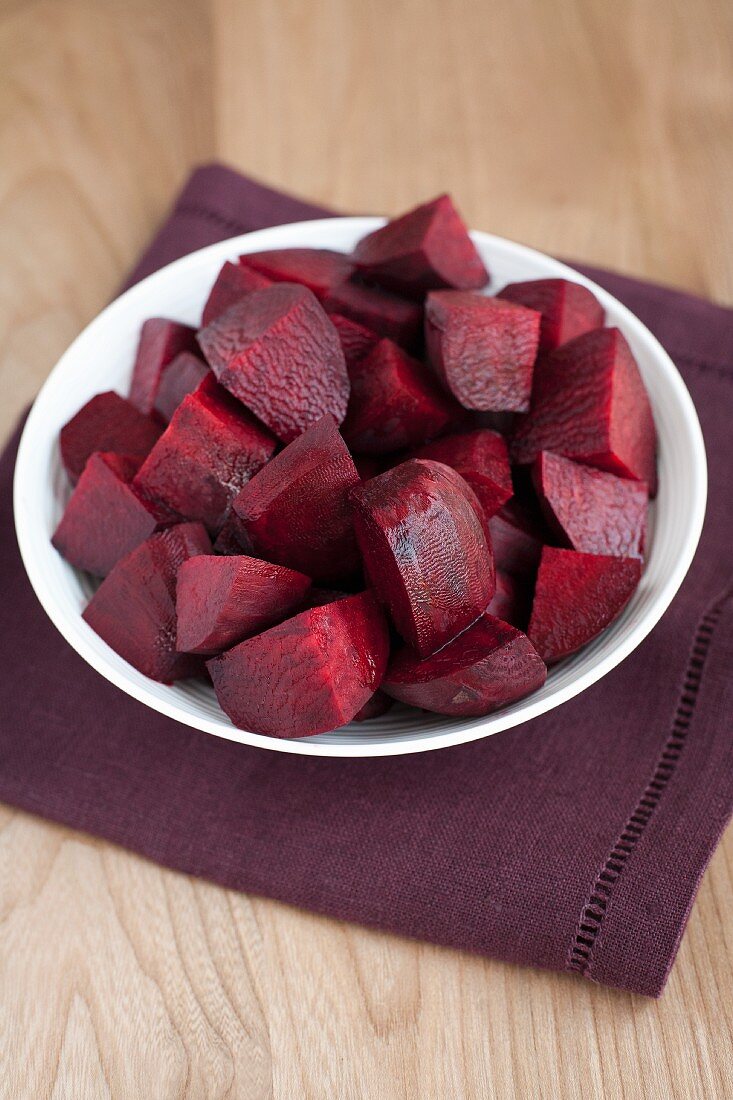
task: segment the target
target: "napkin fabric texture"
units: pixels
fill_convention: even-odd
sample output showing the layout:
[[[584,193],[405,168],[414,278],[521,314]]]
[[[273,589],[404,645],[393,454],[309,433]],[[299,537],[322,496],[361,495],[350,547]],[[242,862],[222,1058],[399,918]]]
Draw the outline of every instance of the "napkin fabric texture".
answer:
[[[26,579],[14,536],[11,489],[17,433],[0,462],[0,606],[0,800],[118,843],[168,867],[335,917],[527,965],[572,971],[595,981],[650,995],[660,994],[674,959],[699,882],[733,808],[733,687],[732,482],[733,312],[661,287],[585,268],[645,321],[671,353],[689,386],[703,424],[710,466],[710,500],[701,546],[681,591],[650,637],[619,667],[579,697],[524,726],[455,749],[382,759],[333,760],[275,753],[229,742],[169,721],[123,694],[85,664],[49,623]],[[197,170],[129,281],[134,281],[189,251],[242,232],[328,213],[214,165]]]

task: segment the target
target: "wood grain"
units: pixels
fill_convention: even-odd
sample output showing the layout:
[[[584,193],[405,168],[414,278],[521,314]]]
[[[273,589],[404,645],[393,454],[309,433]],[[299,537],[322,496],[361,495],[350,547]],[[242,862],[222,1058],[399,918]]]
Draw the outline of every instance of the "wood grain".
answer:
[[[395,210],[445,189],[453,191],[471,223],[556,253],[614,266],[733,303],[733,98],[733,8],[722,0],[618,0],[516,0],[512,5],[473,0],[158,0],[0,0],[0,426],[5,432],[71,338],[111,295],[192,164],[215,155],[278,185],[347,210]],[[0,1098],[241,1097],[246,1100],[444,1098],[726,1097],[733,1095],[733,836],[729,831],[706,876],[666,994],[658,1003],[597,987],[568,976],[538,973],[350,927],[168,872],[119,849],[6,808],[0,817]]]

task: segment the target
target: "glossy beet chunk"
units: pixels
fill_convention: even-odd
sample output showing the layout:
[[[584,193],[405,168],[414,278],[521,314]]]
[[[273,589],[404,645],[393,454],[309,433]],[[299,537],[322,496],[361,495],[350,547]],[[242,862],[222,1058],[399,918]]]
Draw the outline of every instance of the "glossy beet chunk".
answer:
[[[161,419],[168,423],[184,398],[195,391],[210,371],[207,365],[200,357],[189,352],[181,352],[166,368],[162,375],[155,402],[155,411]]]
[[[130,402],[146,415],[153,411],[159,387],[166,367],[183,351],[195,353],[197,349],[195,330],[189,326],[169,319],[154,317],[145,321],[142,327],[133,371],[130,392]]]
[[[360,361],[371,351],[380,340],[380,336],[357,322],[336,313],[331,313],[330,318],[339,338],[345,358],[347,369]]]
[[[146,456],[160,436],[164,428],[149,417],[141,413],[128,401],[112,391],[94,395],[82,408],[60,431],[59,440],[61,459],[72,483],[78,480],[91,454],[95,452],[111,452],[142,458]]]
[[[454,471],[440,463],[412,459],[362,484],[351,493],[355,529],[368,577],[403,638],[424,657],[455,637],[485,610],[495,591],[493,556],[484,531],[481,506],[467,483]]]
[[[359,482],[359,476],[346,446],[332,417],[324,417],[290,444],[266,465],[242,490],[234,501],[234,509],[256,553],[269,560],[302,572],[315,579],[324,581],[344,579],[358,571],[359,560],[348,503],[348,491]]]
[[[331,290],[349,278],[355,267],[347,255],[333,250],[312,248],[286,248],[246,254],[240,256],[239,262],[242,267],[251,269],[273,281],[303,284],[319,299],[325,298]]]
[[[428,295],[425,312],[425,329],[428,358],[437,375],[463,406],[472,410],[523,412],[529,409],[534,364],[538,348],[540,315],[519,305],[465,291],[435,291]]]
[[[516,427],[510,448],[513,462],[530,464],[544,449],[624,477],[646,482],[652,495],[656,490],[656,434],[649,400],[635,360],[621,332],[615,328],[602,328],[578,337],[537,361],[531,411]]]
[[[526,631],[531,609],[531,587],[526,577],[521,577],[503,571],[497,568],[496,575],[496,588],[495,593],[487,609],[489,614],[508,623],[522,631]]]
[[[567,549],[544,547],[538,573],[528,635],[538,652],[547,663],[553,663],[575,652],[603,631],[621,612],[635,591],[641,577],[641,562],[636,558],[624,558],[582,553]]]
[[[349,393],[349,383],[344,356],[336,331],[311,291],[295,284],[276,284],[269,288],[252,292],[199,332],[199,341],[206,357],[220,383],[253,412],[282,442],[289,442],[327,412],[340,423],[345,414]]]
[[[482,716],[519,699],[542,686],[546,678],[546,667],[526,635],[504,622],[486,613],[453,641],[436,653],[422,660],[406,647],[397,652],[390,662],[383,686],[384,690],[398,700],[429,711],[454,716]]]
[[[381,716],[388,712],[393,707],[394,700],[381,690],[377,690],[358,712],[354,716],[353,721],[358,722],[368,721]]]
[[[202,525],[195,523],[175,526],[155,534],[119,561],[104,580],[86,608],[83,618],[112,649],[142,673],[164,683],[199,674],[203,669],[201,659],[193,655],[178,653],[176,649],[176,576],[183,562],[194,556],[211,552],[210,542]]]
[[[245,638],[271,627],[297,611],[311,585],[310,579],[298,572],[246,556],[226,557],[200,555],[182,564],[177,577],[177,649],[181,651],[210,655],[219,653]]]
[[[389,649],[388,630],[384,616],[372,594],[366,592],[312,608],[242,643],[207,664],[221,706],[236,726],[261,734],[287,738],[302,737],[333,730],[351,721],[377,689],[385,671]]]
[[[436,383],[427,368],[392,341],[386,339],[379,342],[366,357],[349,368],[351,391],[347,414],[342,427],[344,438],[351,449],[362,454],[380,455],[415,446],[440,434],[461,419],[462,410]]]
[[[576,337],[604,325],[604,310],[591,291],[578,283],[563,279],[541,279],[509,284],[500,291],[497,297],[535,310],[541,314],[540,333],[540,351],[550,351]]]
[[[213,285],[202,314],[202,327],[206,326],[245,296],[255,290],[263,289],[271,285],[271,280],[253,269],[226,261]]]
[[[488,519],[513,495],[512,479],[506,442],[500,434],[488,429],[477,429],[472,431],[450,435],[423,446],[413,453],[412,457],[429,459],[444,463],[458,472],[469,484],[478,498]]]
[[[423,309],[421,305],[376,287],[366,285],[354,280],[338,284],[323,300],[323,304],[328,313],[343,316],[382,337],[389,338],[411,352],[418,350],[422,342]]]

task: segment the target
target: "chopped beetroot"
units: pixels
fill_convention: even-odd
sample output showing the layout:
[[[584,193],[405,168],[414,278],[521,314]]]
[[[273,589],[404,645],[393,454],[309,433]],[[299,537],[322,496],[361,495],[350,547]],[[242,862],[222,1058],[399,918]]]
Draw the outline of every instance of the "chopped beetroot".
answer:
[[[429,370],[392,341],[385,339],[380,341],[366,357],[349,368],[351,391],[347,414],[342,427],[343,436],[350,448],[359,453],[380,455],[415,446],[442,433],[452,424],[459,422],[463,411],[436,383]]]
[[[214,551],[219,554],[226,555],[238,555],[245,554],[254,557],[254,550],[247,534],[241,521],[232,509],[219,532],[214,543]]]
[[[548,664],[559,660],[578,650],[605,629],[621,612],[635,591],[641,576],[641,563],[639,559],[590,554],[552,547],[544,547],[538,573],[528,635],[538,652]]]
[[[360,479],[347,448],[332,417],[325,416],[277,455],[245,486],[236,498],[233,506],[257,554],[269,560],[302,572],[315,579],[324,581],[345,579],[358,571],[359,560],[348,503],[348,492]]]
[[[487,609],[488,613],[516,627],[521,630],[526,631],[531,608],[531,590],[526,579],[503,571],[497,568],[496,577],[496,591]]]
[[[450,196],[444,194],[403,214],[361,239],[354,250],[353,257],[363,276],[408,297],[421,299],[427,291],[440,288],[475,289],[483,287],[489,280],[489,275]]]
[[[337,332],[344,354],[347,368],[357,363],[367,355],[380,340],[378,335],[359,323],[336,313],[330,313],[330,319]]]
[[[428,357],[436,373],[461,404],[470,409],[478,410],[523,412],[529,409],[534,364],[538,347],[540,315],[521,306],[467,291],[431,291],[426,300],[425,329]]]
[[[450,435],[419,448],[411,457],[429,459],[444,463],[458,472],[471,487],[478,498],[488,519],[513,495],[512,479],[506,442],[501,435],[488,429],[477,429],[472,431]]]
[[[401,701],[433,712],[456,716],[482,716],[523,697],[540,687],[545,682],[547,669],[525,634],[489,614],[484,614],[454,640],[432,655],[422,660],[406,646],[398,651],[390,661],[383,687],[388,694]]]
[[[648,501],[646,485],[642,482],[620,478],[613,474],[582,465],[548,452],[542,452],[535,461],[532,474],[548,521],[562,544],[581,552],[622,556],[643,556]]]
[[[382,337],[387,337],[413,353],[420,348],[422,339],[423,310],[421,305],[376,287],[368,286],[356,281],[347,281],[336,286],[323,301],[324,307],[329,314],[337,314],[353,321]]]
[[[535,280],[507,284],[496,297],[533,309],[541,314],[539,347],[541,351],[549,351],[580,335],[604,325],[604,309],[591,291],[580,284],[560,278]]]
[[[298,572],[246,556],[227,557],[200,555],[183,563],[178,573],[176,602],[177,612],[177,650],[208,655],[217,654],[237,643],[274,625],[296,612],[301,605],[311,583],[309,578]]]
[[[336,589],[330,589],[317,587],[313,586],[309,591],[300,609],[301,610],[307,610],[314,607],[318,607],[347,597],[349,593]]]
[[[377,690],[358,712],[354,716],[353,721],[358,722],[364,722],[383,715],[391,709],[393,705],[393,699],[380,690]]]
[[[225,521],[233,499],[242,487],[267,461],[275,450],[276,442],[273,436],[209,376],[201,384],[198,390],[185,398],[175,413],[169,425],[135,477],[134,487],[145,496],[160,501],[186,519],[200,521],[213,533],[218,531]]]
[[[276,284],[247,295],[199,333],[199,342],[218,380],[284,442],[289,442],[327,412],[339,422],[344,418],[349,394],[349,382],[343,353],[336,331],[311,291],[295,284]]]
[[[453,470],[439,463],[423,460],[410,460],[356,487],[351,494],[355,530],[369,580],[389,612],[400,635],[424,657],[454,638],[486,609],[495,591],[493,556],[483,528],[481,506],[467,483]]]
[[[240,265],[255,271],[272,281],[303,284],[319,299],[325,298],[333,288],[349,279],[354,269],[353,262],[346,254],[327,249],[307,248],[287,248],[243,254],[239,259]]]
[[[213,285],[202,313],[202,327],[206,326],[246,295],[254,290],[263,289],[270,285],[272,281],[252,268],[229,262],[226,262],[221,269]]]
[[[211,552],[210,542],[203,526],[197,523],[176,525],[153,535],[119,561],[103,581],[84,612],[83,618],[112,649],[142,673],[165,684],[203,672],[202,658],[176,652],[176,576],[183,562],[194,556]]]
[[[155,411],[167,424],[186,395],[194,392],[210,371],[207,365],[200,357],[189,352],[182,352],[166,367],[162,375],[155,402]]]
[[[580,336],[537,361],[531,412],[520,421],[514,433],[510,449],[514,463],[530,464],[543,449],[625,477],[646,482],[652,496],[656,490],[656,435],[650,403],[636,363],[624,337],[617,328],[601,328]]]
[[[488,524],[491,536],[497,569],[516,576],[533,575],[538,567],[543,545],[547,540],[548,534],[530,508],[513,498],[491,517]]]
[[[388,660],[389,640],[386,620],[371,592],[363,592],[304,612],[242,643],[207,663],[220,704],[235,725],[254,732],[279,737],[304,737],[333,730],[351,721],[371,697],[381,681]]]
[[[153,411],[164,369],[183,351],[197,353],[196,332],[191,326],[163,318],[155,317],[145,321],[142,327],[130,387],[130,402],[143,413],[148,414]]]
[[[62,462],[73,485],[77,482],[91,454],[95,452],[112,452],[142,459],[147,455],[163,431],[162,426],[140,412],[128,401],[112,391],[106,391],[91,398],[60,431],[59,443]]]

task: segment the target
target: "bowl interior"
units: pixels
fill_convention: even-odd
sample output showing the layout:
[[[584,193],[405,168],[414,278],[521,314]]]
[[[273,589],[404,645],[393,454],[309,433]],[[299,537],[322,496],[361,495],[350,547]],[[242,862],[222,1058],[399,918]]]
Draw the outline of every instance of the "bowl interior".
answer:
[[[511,281],[547,277],[567,277],[588,285],[606,307],[607,323],[619,326],[629,341],[649,392],[659,436],[659,494],[651,509],[648,560],[641,584],[623,614],[608,630],[580,652],[551,670],[545,685],[529,697],[483,719],[451,719],[398,706],[381,718],[301,740],[279,740],[236,729],[219,707],[211,687],[190,680],[168,687],[151,681],[118,657],[85,623],[80,615],[96,583],[64,562],[49,542],[70,493],[56,443],[60,427],[95,393],[112,388],[126,395],[141,322],[156,314],[197,325],[210,286],[223,262],[245,252],[277,247],[310,246],[349,251],[361,236],[383,222],[377,218],[338,218],[281,226],[225,241],[180,259],[131,289],[102,312],[73,343],[52,372],[34,404],[21,441],[15,476],[15,512],[19,545],[30,580],[44,608],[64,637],[95,669],[133,697],[176,720],[214,734],[279,751],[328,756],[373,756],[426,750],[459,743],[503,730],[548,711],[591,685],[627,656],[657,622],[684,578],[699,538],[706,500],[706,465],[702,437],[694,407],[676,368],[651,333],[615,298],[561,263],[526,247],[480,232],[471,234],[492,275],[491,292]]]

